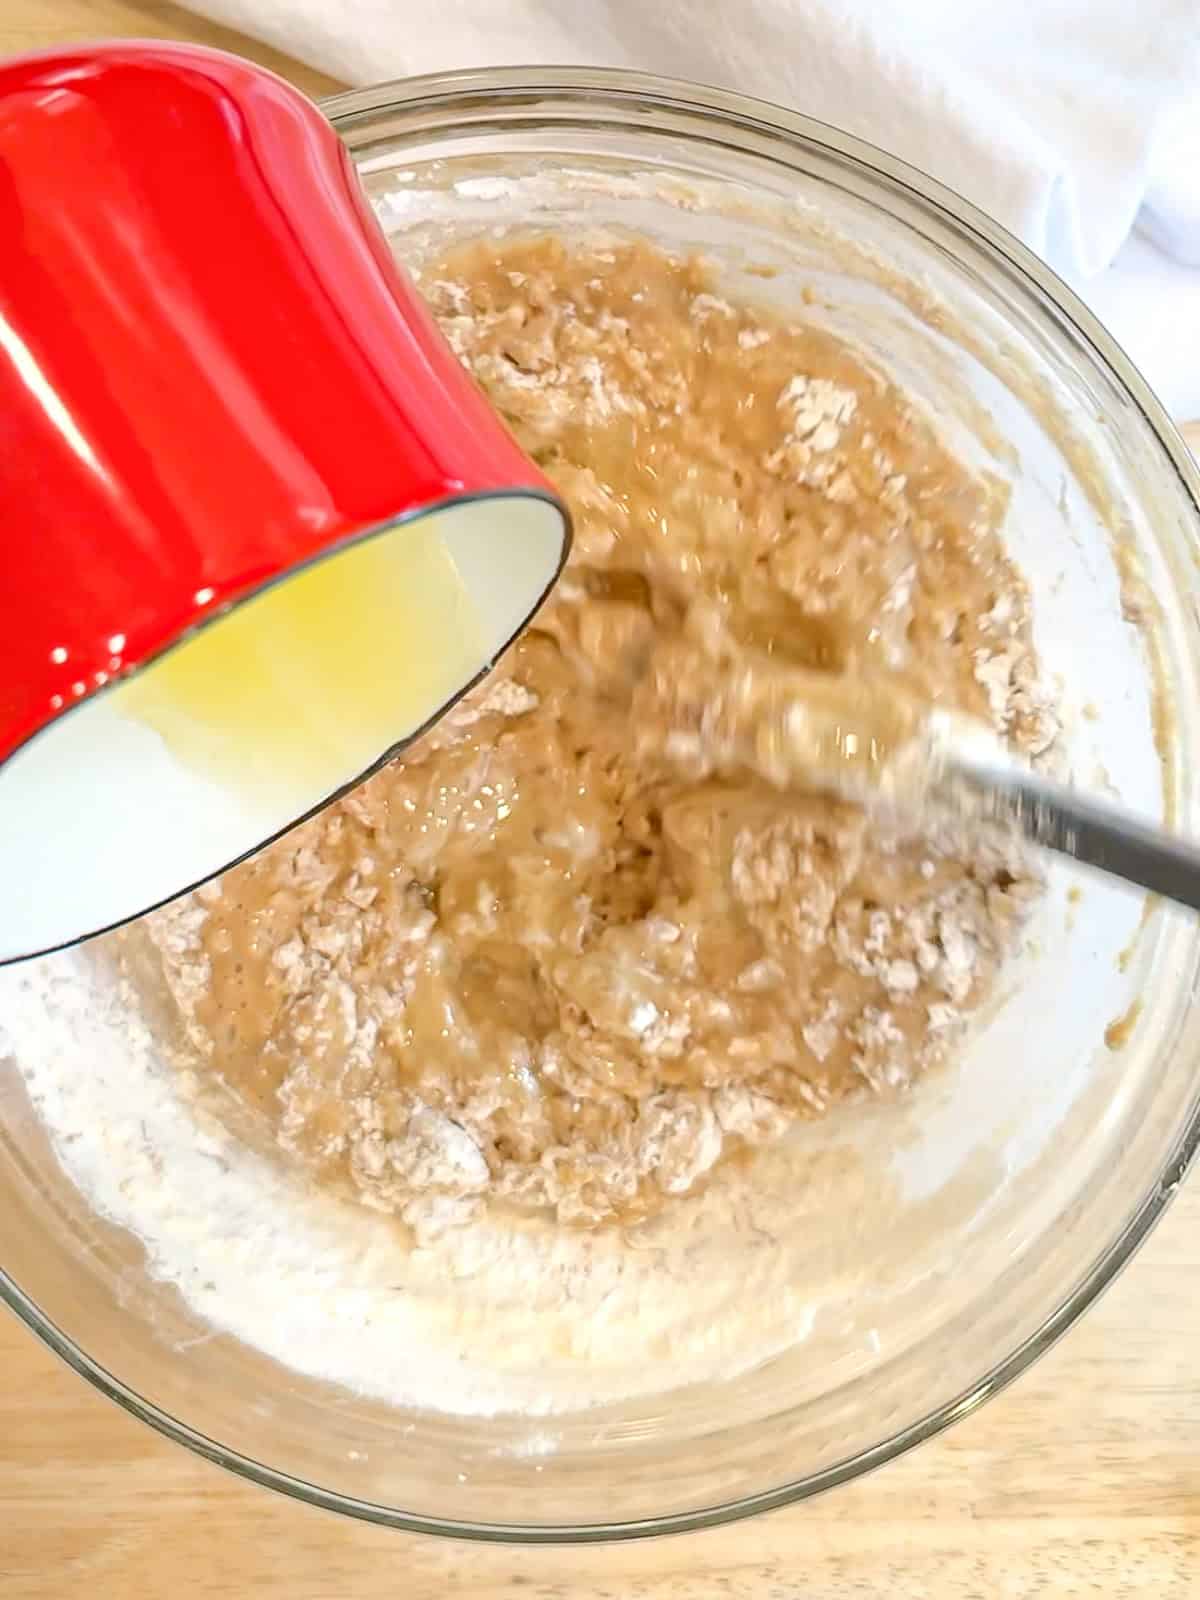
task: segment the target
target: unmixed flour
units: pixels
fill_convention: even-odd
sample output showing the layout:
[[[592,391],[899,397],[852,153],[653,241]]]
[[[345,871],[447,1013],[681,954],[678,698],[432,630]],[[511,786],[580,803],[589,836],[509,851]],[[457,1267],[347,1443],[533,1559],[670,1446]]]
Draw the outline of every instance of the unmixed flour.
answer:
[[[177,1289],[202,1328],[226,1332],[300,1372],[394,1404],[466,1414],[520,1413],[545,1416],[657,1393],[680,1384],[732,1377],[787,1349],[813,1321],[826,1293],[835,1304],[845,1294],[840,1265],[826,1279],[816,1219],[834,1187],[842,1206],[890,1208],[888,1181],[877,1172],[865,1190],[840,1169],[832,1183],[813,1183],[814,1159],[780,1150],[770,1175],[731,1171],[679,1215],[625,1230],[565,1229],[546,1219],[483,1216],[415,1248],[402,1225],[314,1188],[301,1171],[254,1151],[227,1127],[200,1079],[169,1066],[152,1029],[138,1017],[138,995],[91,954],[74,952],[0,973],[0,1056],[13,1055],[66,1175],[98,1214],[132,1232],[145,1248],[150,1275]],[[200,1333],[179,1341],[182,1354]]]

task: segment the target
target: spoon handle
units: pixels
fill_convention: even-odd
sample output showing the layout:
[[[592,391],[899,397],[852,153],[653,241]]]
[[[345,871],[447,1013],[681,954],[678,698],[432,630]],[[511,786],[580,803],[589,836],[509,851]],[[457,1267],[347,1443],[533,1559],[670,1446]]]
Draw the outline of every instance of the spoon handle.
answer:
[[[1001,771],[963,761],[955,764],[955,776],[970,787],[985,804],[988,815],[1014,822],[1030,841],[1200,911],[1200,848],[1155,826],[1141,822],[1117,807],[1082,798],[1070,788],[1046,781],[1026,771]]]

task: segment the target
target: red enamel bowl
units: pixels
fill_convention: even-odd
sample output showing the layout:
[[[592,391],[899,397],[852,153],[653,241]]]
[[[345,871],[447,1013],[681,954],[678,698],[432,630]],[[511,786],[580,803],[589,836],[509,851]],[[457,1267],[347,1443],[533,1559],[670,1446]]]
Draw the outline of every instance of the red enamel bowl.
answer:
[[[465,373],[394,260],[342,145],[319,110],[285,82],[239,59],[187,45],[123,43],[21,58],[0,69],[0,962],[31,955],[110,927],[213,875],[354,783],[451,704],[523,626],[553,584],[570,543],[567,513]],[[215,760],[191,760],[222,732],[195,725],[233,707],[261,720]],[[296,763],[315,691],[345,734]],[[380,693],[380,675],[405,665],[393,701]],[[370,715],[358,715],[356,684],[376,685]]]

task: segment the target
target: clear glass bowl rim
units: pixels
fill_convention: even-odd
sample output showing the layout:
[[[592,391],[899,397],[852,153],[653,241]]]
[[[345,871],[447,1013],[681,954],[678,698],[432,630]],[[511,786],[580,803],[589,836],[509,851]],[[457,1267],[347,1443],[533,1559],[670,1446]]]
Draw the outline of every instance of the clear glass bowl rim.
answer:
[[[624,108],[642,120],[657,111],[830,158],[931,213],[965,237],[990,268],[1019,280],[1050,317],[1069,326],[1145,419],[1193,503],[1200,509],[1200,471],[1170,417],[1121,348],[1073,292],[1018,239],[960,196],[906,163],[851,135],[786,107],[685,80],[615,69],[546,66],[467,69],[395,80],[325,98],[319,104],[339,132],[357,129],[391,113],[437,112],[449,123],[456,107],[527,104],[551,113],[555,104],[603,108],[610,120]],[[705,1529],[784,1506],[846,1483],[932,1438],[1001,1391],[1053,1345],[1114,1280],[1161,1217],[1200,1147],[1200,1109],[1180,1130],[1166,1162],[1124,1227],[1039,1328],[968,1390],[892,1436],[830,1467],[760,1493],[685,1512],[633,1521],[526,1525],[433,1518],[338,1494],[234,1452],[147,1401],[96,1362],[54,1325],[1,1269],[0,1300],[64,1362],[117,1405],[176,1443],[248,1480],[314,1506],[403,1531],[514,1544],[594,1543]]]

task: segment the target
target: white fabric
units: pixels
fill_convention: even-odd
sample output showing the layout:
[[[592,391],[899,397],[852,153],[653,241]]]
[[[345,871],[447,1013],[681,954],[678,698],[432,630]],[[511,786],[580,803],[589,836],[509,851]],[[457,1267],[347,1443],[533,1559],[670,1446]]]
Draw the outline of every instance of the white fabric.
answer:
[[[1200,0],[897,0],[432,0],[189,0],[194,9],[248,32],[354,85],[456,67],[508,64],[610,65],[686,77],[780,102],[867,139],[939,178],[1009,227],[1091,300],[1176,414],[1200,415],[1200,197]]]

